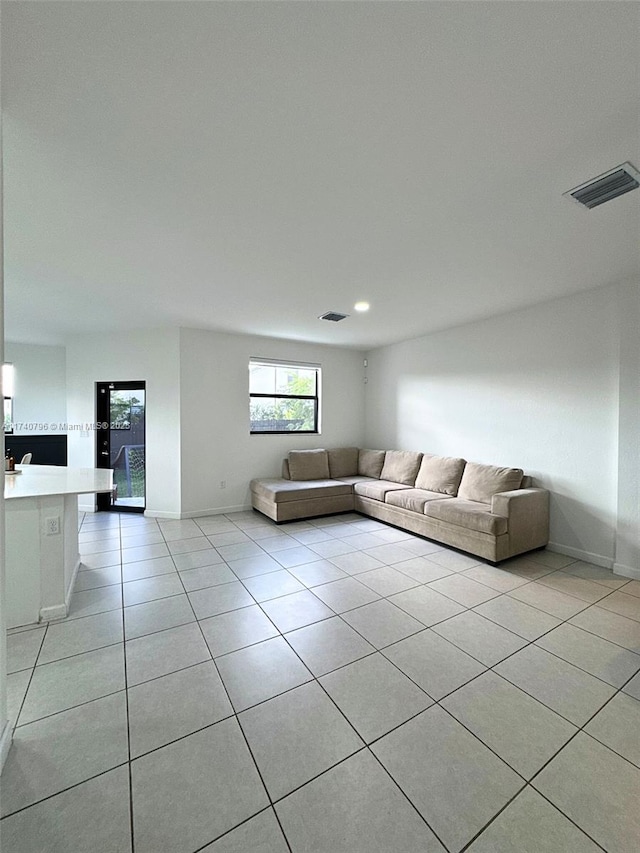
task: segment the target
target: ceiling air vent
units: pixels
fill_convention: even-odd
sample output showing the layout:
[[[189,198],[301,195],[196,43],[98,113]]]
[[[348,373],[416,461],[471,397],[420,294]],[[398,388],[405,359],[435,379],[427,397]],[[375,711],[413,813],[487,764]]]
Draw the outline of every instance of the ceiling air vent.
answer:
[[[640,174],[628,161],[611,170],[563,194],[589,209],[593,208],[624,194],[640,186]]]
[[[319,316],[319,320],[320,319],[326,320],[334,322],[338,322],[344,319],[350,315],[332,311],[329,311],[324,314]]]

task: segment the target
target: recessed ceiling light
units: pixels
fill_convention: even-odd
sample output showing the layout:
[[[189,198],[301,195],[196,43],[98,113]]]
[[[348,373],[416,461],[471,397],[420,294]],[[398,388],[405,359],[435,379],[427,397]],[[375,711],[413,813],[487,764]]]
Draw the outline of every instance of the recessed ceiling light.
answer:
[[[357,302],[354,306],[354,310],[358,311],[359,312],[365,312],[369,310],[370,306],[368,302],[364,301],[359,301],[361,302]]]

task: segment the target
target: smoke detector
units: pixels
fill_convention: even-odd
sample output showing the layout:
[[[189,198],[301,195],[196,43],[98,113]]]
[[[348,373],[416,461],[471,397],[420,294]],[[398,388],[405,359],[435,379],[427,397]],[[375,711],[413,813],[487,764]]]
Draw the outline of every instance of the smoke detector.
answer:
[[[330,311],[320,315],[318,319],[326,320],[334,322],[338,322],[344,319],[349,316],[349,315],[338,312]]]
[[[586,208],[591,209],[626,193],[640,186],[640,174],[631,163],[626,162],[597,177],[563,194]]]

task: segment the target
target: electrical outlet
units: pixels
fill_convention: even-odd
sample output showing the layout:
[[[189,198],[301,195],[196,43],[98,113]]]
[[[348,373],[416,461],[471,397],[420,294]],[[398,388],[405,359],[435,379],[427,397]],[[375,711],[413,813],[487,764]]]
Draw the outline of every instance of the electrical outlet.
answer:
[[[221,480],[220,483],[220,489],[226,489],[226,482],[225,480]]]
[[[60,516],[45,518],[45,531],[47,536],[60,534]]]

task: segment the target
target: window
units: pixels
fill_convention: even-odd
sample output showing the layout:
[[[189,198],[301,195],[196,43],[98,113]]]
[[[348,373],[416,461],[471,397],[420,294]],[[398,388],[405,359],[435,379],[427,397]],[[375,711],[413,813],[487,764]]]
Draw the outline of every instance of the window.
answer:
[[[312,433],[319,433],[319,405],[320,365],[282,362],[251,358],[249,365],[250,429],[251,434]]]

